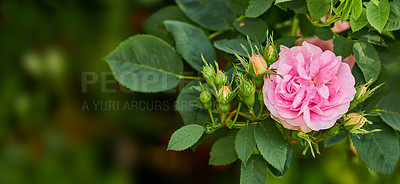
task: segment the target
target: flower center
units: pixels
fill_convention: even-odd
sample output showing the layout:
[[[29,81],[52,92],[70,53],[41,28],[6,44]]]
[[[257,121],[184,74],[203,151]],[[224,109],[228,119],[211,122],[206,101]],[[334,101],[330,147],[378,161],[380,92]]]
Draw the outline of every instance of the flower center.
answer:
[[[317,77],[314,77],[312,80],[312,81],[315,87],[316,85],[317,87]]]

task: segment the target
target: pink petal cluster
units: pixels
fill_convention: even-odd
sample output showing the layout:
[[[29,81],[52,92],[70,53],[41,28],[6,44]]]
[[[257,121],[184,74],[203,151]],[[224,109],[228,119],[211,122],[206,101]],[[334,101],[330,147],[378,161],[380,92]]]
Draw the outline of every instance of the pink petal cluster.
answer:
[[[264,84],[263,88],[264,100],[266,106],[270,112],[272,117],[280,123],[287,129],[300,130],[304,132],[315,131],[332,127],[339,118],[348,111],[350,103],[353,99],[356,92],[354,87],[355,81],[348,64],[342,62],[341,56],[336,56],[329,50],[323,51],[318,47],[304,41],[301,46],[297,46],[289,48],[282,46],[279,59],[269,67],[275,70],[280,75],[274,75],[264,78]]]
[[[300,38],[296,41],[296,45],[300,45],[303,41],[307,41],[307,42],[315,45],[321,48],[323,51],[328,50],[333,51],[333,40],[326,40],[328,41],[320,40],[318,37],[314,36],[315,37],[304,38]],[[350,28],[350,23],[347,21],[341,23],[341,21],[336,21],[331,29],[334,32],[339,33],[344,31]],[[354,55],[350,55],[349,57],[343,59],[343,62],[349,64],[350,68],[352,68],[356,61]],[[321,18],[321,21],[324,22],[326,21],[326,17],[325,16]],[[298,32],[298,36],[301,36],[300,32]]]

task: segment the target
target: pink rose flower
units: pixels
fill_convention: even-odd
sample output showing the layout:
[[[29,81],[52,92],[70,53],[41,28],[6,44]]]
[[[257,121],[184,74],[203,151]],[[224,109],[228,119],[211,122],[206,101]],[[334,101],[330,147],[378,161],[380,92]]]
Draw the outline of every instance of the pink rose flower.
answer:
[[[336,56],[329,50],[323,51],[315,45],[303,41],[302,46],[297,46],[289,48],[282,46],[279,59],[269,67],[275,70],[280,75],[272,75],[264,78],[263,95],[264,93],[264,102],[271,114],[271,117],[283,125],[286,129],[300,130],[304,132],[315,131],[332,127],[339,118],[348,111],[349,106],[356,92],[354,87],[355,81],[348,64],[342,62],[341,56]]]
[[[328,41],[321,40],[317,37],[311,37],[309,38],[299,39],[298,43],[297,44],[300,45],[299,43],[301,43],[304,41],[308,42],[309,43],[313,44],[319,47],[324,51],[329,50],[329,51],[333,51],[333,40],[326,40]],[[353,67],[356,61],[354,56],[353,54],[348,57],[344,59],[343,58],[343,62],[347,63],[350,67],[351,68]]]
[[[313,44],[321,48],[323,51],[328,50],[333,51],[333,40],[326,40],[328,41],[320,40],[318,37],[314,36],[315,37],[304,38],[300,38],[297,40],[296,41],[296,45],[301,45],[302,42],[305,41],[309,43]],[[341,23],[341,21],[336,21],[331,29],[332,31],[337,33],[342,32],[350,28],[350,23],[347,21]],[[346,63],[349,64],[349,65],[351,69],[354,65],[356,61],[354,55],[350,55],[350,56],[342,60]],[[321,21],[325,22],[326,18],[325,16],[321,18]],[[300,32],[299,30],[297,36],[301,36]]]

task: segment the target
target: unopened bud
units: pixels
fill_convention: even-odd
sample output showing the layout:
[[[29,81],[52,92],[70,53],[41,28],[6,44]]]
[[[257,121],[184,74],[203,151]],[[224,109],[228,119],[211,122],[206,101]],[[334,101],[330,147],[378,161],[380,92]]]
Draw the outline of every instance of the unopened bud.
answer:
[[[345,123],[344,125],[347,130],[354,130],[359,129],[364,125],[367,120],[364,116],[358,113],[350,113],[345,115],[344,116]]]
[[[268,62],[274,62],[278,59],[276,49],[275,50],[274,46],[270,45],[265,49],[267,51],[264,54],[264,55],[267,59]]]
[[[214,67],[210,64],[205,64],[203,67],[202,72],[203,76],[206,80],[209,85],[212,86],[213,86],[214,80],[216,73]]]
[[[203,104],[206,109],[210,109],[212,105],[212,97],[210,93],[208,91],[204,90],[203,90],[200,95],[200,100]]]
[[[358,93],[358,98],[360,98],[364,96],[367,91],[368,88],[364,86],[360,89],[359,95]]]
[[[226,103],[224,102],[228,101],[229,98],[232,92],[230,88],[228,87],[230,86],[225,86],[219,90],[218,95],[218,101],[222,103]]]
[[[252,56],[251,55],[250,60],[252,63],[255,75],[258,76],[263,75],[268,71],[268,67],[266,62],[265,61],[262,57],[263,56],[257,55],[256,54]]]
[[[240,79],[239,88],[239,93],[240,97],[247,106],[253,106],[255,101],[255,87],[251,81],[250,80],[246,80],[242,78]]]
[[[230,103],[220,103],[218,104],[219,110],[222,114],[223,113],[229,112],[231,107]]]
[[[226,85],[225,84],[227,81],[227,77],[223,71],[219,70],[218,70],[215,77],[215,84],[218,86]]]

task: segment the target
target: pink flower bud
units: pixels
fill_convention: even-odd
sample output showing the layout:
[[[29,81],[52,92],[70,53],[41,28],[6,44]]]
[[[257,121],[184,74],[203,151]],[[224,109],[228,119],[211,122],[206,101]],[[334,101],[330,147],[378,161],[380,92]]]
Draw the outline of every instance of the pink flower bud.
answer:
[[[252,56],[251,55],[250,59],[253,65],[255,74],[256,76],[265,74],[267,72],[268,68],[266,61],[259,55],[256,55],[256,54]]]
[[[344,116],[345,121],[345,126],[349,126],[353,128],[351,129],[355,129],[353,130],[359,129],[364,125],[367,120],[367,118],[366,118],[360,114],[356,113],[349,113]]]
[[[230,90],[229,86],[225,86],[219,90],[219,95],[222,95],[223,99],[226,100],[227,100],[228,96],[232,93],[231,88]]]
[[[362,86],[361,92],[358,96],[358,98],[361,98],[363,95],[364,97],[364,95],[367,91],[368,88],[365,86],[363,88]]]
[[[335,25],[330,29],[334,32],[339,33],[344,31],[350,28],[350,23],[347,21],[346,21],[342,23],[340,22],[342,21],[337,21],[333,24]]]

